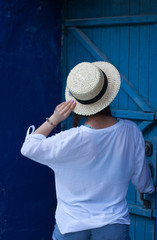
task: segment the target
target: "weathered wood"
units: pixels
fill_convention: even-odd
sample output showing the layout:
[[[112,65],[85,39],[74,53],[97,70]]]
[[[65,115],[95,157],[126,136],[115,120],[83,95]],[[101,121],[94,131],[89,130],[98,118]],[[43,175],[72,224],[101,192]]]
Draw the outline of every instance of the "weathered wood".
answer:
[[[153,23],[151,24],[157,23],[157,15],[135,15],[131,16],[124,16],[114,17],[96,18],[72,19],[65,20],[64,25],[68,27],[87,27],[104,26],[110,26],[119,25],[117,26],[124,25],[133,25],[148,24]]]
[[[154,121],[155,114],[154,113],[150,113],[138,111],[124,110],[118,110],[112,109],[112,113],[114,117],[124,118],[125,120],[125,118],[128,119],[141,120]]]
[[[78,41],[83,45],[90,54],[94,56],[97,61],[108,61],[108,59],[95,45],[80,29],[74,28],[69,28],[70,33],[74,36],[75,36]],[[122,88],[137,105],[144,111],[153,111],[151,106],[150,105],[138,92],[133,86],[125,77],[125,76],[121,74],[122,86]]]

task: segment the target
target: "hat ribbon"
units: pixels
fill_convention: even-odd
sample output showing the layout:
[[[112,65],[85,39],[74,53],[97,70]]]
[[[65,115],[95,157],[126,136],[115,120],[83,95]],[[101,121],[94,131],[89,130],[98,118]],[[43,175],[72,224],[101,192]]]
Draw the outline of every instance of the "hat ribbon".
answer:
[[[91,104],[96,102],[103,96],[106,91],[108,84],[107,77],[105,73],[100,69],[100,70],[103,74],[104,78],[104,83],[102,89],[98,94],[98,96],[97,94],[94,98],[87,100],[82,100],[78,99],[71,94],[79,103],[84,104]]]

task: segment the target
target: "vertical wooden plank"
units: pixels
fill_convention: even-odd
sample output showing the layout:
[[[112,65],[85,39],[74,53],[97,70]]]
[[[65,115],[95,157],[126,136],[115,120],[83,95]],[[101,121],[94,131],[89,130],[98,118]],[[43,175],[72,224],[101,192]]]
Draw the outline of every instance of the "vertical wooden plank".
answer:
[[[102,7],[101,9],[102,5],[102,0],[96,0],[98,1],[92,0],[89,2],[89,4],[86,10],[88,13],[89,9],[89,6],[91,11],[91,16],[98,17],[102,16]],[[91,1],[92,3],[93,6],[91,6]]]
[[[148,73],[149,65],[149,40],[150,42],[149,35],[149,25],[142,25],[144,26],[140,26],[139,32],[140,30],[139,37],[139,92],[141,93],[144,98],[148,100],[149,84],[149,71]],[[149,14],[150,12],[150,5],[151,5],[149,0],[142,0],[140,3],[139,9],[140,14]]]
[[[145,235],[145,218],[140,216],[136,216],[136,227],[135,236],[135,240],[146,240]],[[149,239],[151,240],[150,237]]]
[[[76,41],[77,43],[75,47],[76,47],[76,51],[75,49],[76,52],[75,59],[77,55],[77,60],[78,64],[80,62],[92,62],[96,61],[92,55],[91,56],[90,52],[87,51],[84,46],[81,46],[83,45],[79,43],[77,39]],[[79,29],[85,33],[93,42],[93,35],[94,29],[88,28],[90,29]]]
[[[155,224],[154,219],[147,219],[147,221],[145,225],[145,239],[147,240],[151,239],[149,240],[155,240],[155,233],[154,228],[155,230]]]
[[[112,27],[110,28],[111,34],[110,50],[111,52],[110,59],[112,64],[119,70],[119,56],[120,52],[119,52],[120,50],[119,45],[120,41],[119,28],[117,25],[116,27]],[[118,98],[117,96],[111,104],[111,108],[119,109],[118,108]]]
[[[157,12],[157,1],[155,0],[150,0],[150,11],[152,14],[156,14]]]
[[[149,101],[156,110],[157,108],[157,102],[156,98],[157,90],[157,83],[156,79],[157,73],[156,69],[157,55],[157,24],[150,26],[150,55],[149,72]]]
[[[129,30],[128,26],[122,26],[120,27],[119,48],[119,70],[128,80],[128,70],[129,46]],[[120,90],[118,97],[118,101],[119,109],[128,109],[128,97],[126,93],[122,90]],[[120,0],[119,4],[119,8],[120,16],[127,15],[129,14],[129,1],[124,0]],[[124,7],[121,7],[122,6]]]
[[[101,17],[102,11],[101,9],[102,3],[103,0],[96,0],[98,1],[92,0],[82,0],[78,1],[68,1],[68,10],[69,8],[68,14],[68,18],[74,19],[75,18],[83,18],[87,17],[89,18],[96,17]],[[81,8],[81,12],[80,10]]]
[[[130,26],[129,29],[129,68],[128,79],[133,85],[137,90],[138,88],[138,71],[139,55],[138,51],[139,43],[139,27],[137,26]],[[130,228],[131,236],[131,240],[139,240],[137,235],[138,233],[137,227],[141,227],[138,224],[138,217],[136,216],[132,216],[131,221],[131,230]],[[140,2],[139,0],[131,0],[129,1],[130,5],[130,15],[135,15],[139,14],[139,10]],[[130,187],[129,192],[130,190],[130,196],[129,194],[130,201],[133,201],[134,200],[135,202],[134,204],[136,204],[136,194],[135,191],[134,186],[128,186]],[[129,106],[129,109],[136,110],[138,110],[138,108],[136,104],[135,104],[130,98],[128,102]],[[134,199],[133,199],[132,199],[131,195],[133,192]]]
[[[156,79],[157,73],[155,69],[156,69],[156,63],[155,63],[157,60],[157,24],[153,25],[150,25],[150,51],[149,70],[149,98],[148,98],[150,102],[157,111],[157,102],[156,98],[157,88],[157,83]],[[149,221],[146,229],[146,233],[147,239],[149,239],[148,236],[151,236],[152,239],[155,239],[155,233],[153,232],[155,228],[155,224],[150,222]],[[152,13],[157,13],[157,1],[155,0],[151,0],[150,3],[151,6],[150,6]],[[154,136],[157,136],[157,128],[155,125],[154,127],[150,133],[149,134],[150,140]],[[157,221],[156,223],[156,240],[157,238]],[[156,137],[155,138],[155,142],[157,142],[157,141]],[[155,167],[156,165],[156,160],[154,160],[155,162]],[[155,182],[157,181],[155,177]],[[155,147],[156,149],[156,145],[155,143]],[[157,194],[156,197],[157,199]]]
[[[75,41],[76,41],[74,37],[71,35],[69,31],[68,32],[68,44],[67,48],[68,46],[67,56],[68,54],[67,59],[68,59],[67,66],[68,66],[67,69],[67,75],[68,75],[70,71],[75,65],[76,58],[74,57],[76,56],[75,53]]]
[[[88,37],[92,42],[93,40],[93,33],[95,30],[95,28],[85,28],[87,29],[83,29],[83,31]],[[85,61],[91,62],[95,62],[96,60],[91,54],[87,53],[87,60]]]
[[[118,55],[119,47],[118,43],[119,41],[119,29],[118,27],[114,28],[110,27],[105,27],[101,29],[101,37],[100,48],[102,52],[106,55],[110,63],[111,62],[114,66],[115,64],[116,63],[119,67],[119,59]],[[112,102],[111,107],[116,109],[117,107],[118,109],[118,98],[117,98]]]
[[[135,215],[131,214],[130,213],[130,218],[131,222],[130,227],[130,234],[131,240],[137,240],[135,239],[136,227],[136,219]]]
[[[129,30],[128,26],[126,27],[121,27],[120,30],[120,42],[119,49],[120,47],[119,61],[120,63],[119,70],[128,80],[128,74],[129,68],[128,70],[129,51]],[[119,94],[119,109],[123,109],[125,110],[129,109],[128,102],[128,96],[126,94],[122,89]]]
[[[130,41],[129,52],[129,80],[136,89],[138,90],[139,70],[139,51],[138,53],[139,47],[139,26],[131,26],[130,29],[130,36],[129,43]],[[130,99],[129,100],[129,109],[136,110],[138,110],[138,108],[136,104]]]
[[[140,26],[139,32],[140,30],[139,41],[139,92],[144,98],[148,100],[149,84],[149,26]]]
[[[139,51],[138,53],[139,45],[139,26],[131,26],[129,27],[130,31],[130,36],[129,43],[130,41],[129,52],[129,81],[133,84],[136,89],[138,89],[138,82],[139,78],[138,74],[139,74],[138,70],[139,64]],[[139,14],[139,10],[140,2],[139,0],[134,0],[130,1],[130,15],[134,15]],[[129,108],[133,110],[138,110],[138,108],[136,104],[131,100],[129,100]]]
[[[149,100],[150,102],[157,111],[157,99],[156,95],[157,91],[157,82],[156,78],[157,74],[156,68],[157,56],[157,24],[153,25],[150,25],[150,51],[149,76]],[[154,145],[154,149],[153,151],[157,156],[156,152],[157,140],[156,135],[157,137],[157,127],[155,124],[153,128],[152,126],[151,132],[149,132],[149,139],[150,139],[154,138],[156,143]],[[151,7],[153,12],[157,12],[157,1],[155,0],[151,0]],[[157,159],[153,159],[152,157],[152,160],[155,167]],[[157,225],[156,226],[156,240],[157,238]],[[157,180],[155,175],[155,181],[157,184]],[[157,200],[157,196],[156,194],[156,198]],[[157,222],[155,223],[157,224]],[[154,200],[155,202],[155,199]]]
[[[140,4],[140,0],[131,0],[129,1],[130,9],[129,13],[130,11],[130,15],[138,15],[139,14]]]
[[[91,58],[91,56],[89,52],[88,53],[84,46],[82,46],[82,45],[73,35],[69,33],[69,41],[68,45],[69,49],[68,56],[69,62],[68,66],[69,66],[68,72],[69,71],[77,64],[81,62],[93,60],[93,58]],[[90,30],[87,32],[91,31],[92,33],[92,30]]]
[[[100,28],[93,28],[93,32],[92,41],[99,49],[101,48],[102,38],[102,27]]]
[[[132,204],[135,205],[136,203],[136,192],[135,188],[131,183],[131,181],[128,188],[127,196],[127,200],[128,204]]]
[[[112,33],[112,29],[109,27],[105,27],[103,28],[102,29],[102,41],[100,47],[101,51],[105,54],[109,61],[110,63],[111,61],[111,45]]]
[[[112,11],[113,6],[112,1],[104,1],[102,0],[102,6],[103,12],[102,13],[104,17],[108,17],[113,16]]]
[[[151,12],[151,0],[141,0],[140,3],[140,7],[139,5],[140,10],[140,14],[144,14],[142,15],[146,14],[150,14]]]

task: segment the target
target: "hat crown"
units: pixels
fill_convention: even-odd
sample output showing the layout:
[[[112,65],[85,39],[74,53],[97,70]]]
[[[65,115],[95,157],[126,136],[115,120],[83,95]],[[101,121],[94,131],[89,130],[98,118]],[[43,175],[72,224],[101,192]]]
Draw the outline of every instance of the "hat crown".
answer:
[[[91,63],[85,62],[84,62],[75,66],[71,71],[68,76],[67,81],[67,86],[73,97],[80,100],[89,100],[97,96],[102,89],[104,84],[104,76],[102,71],[96,66]]]

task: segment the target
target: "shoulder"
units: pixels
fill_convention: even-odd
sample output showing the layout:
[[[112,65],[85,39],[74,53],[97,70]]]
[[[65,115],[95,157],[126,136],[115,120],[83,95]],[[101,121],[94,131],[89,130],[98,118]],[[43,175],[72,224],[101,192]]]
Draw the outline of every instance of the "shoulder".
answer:
[[[82,132],[79,126],[78,128],[73,128],[66,130],[54,135],[55,136],[50,137],[49,142],[52,147],[52,145],[54,146],[55,158],[58,159],[60,158],[59,162],[64,161],[68,158],[68,159],[73,158],[74,154],[78,153],[79,155],[78,149],[82,149],[83,142],[82,139]]]
[[[127,127],[133,128],[138,130],[139,129],[137,124],[134,122],[130,120],[124,120],[123,118],[122,123],[124,126],[129,126]]]
[[[131,133],[136,135],[136,137],[137,137],[142,134],[142,133],[137,124],[134,122],[130,120],[123,120],[125,119],[121,120],[122,124],[120,125],[124,128],[127,128],[125,129],[131,132]]]
[[[55,134],[54,138],[55,136],[55,138],[59,138],[65,141],[66,140],[72,139],[80,136],[81,134],[81,132],[80,127],[75,127],[77,128],[73,128],[66,130],[62,131],[59,133]]]
[[[78,134],[80,131],[80,127],[74,127],[69,129],[59,132],[61,133],[58,133],[65,136],[68,135],[66,136]]]

